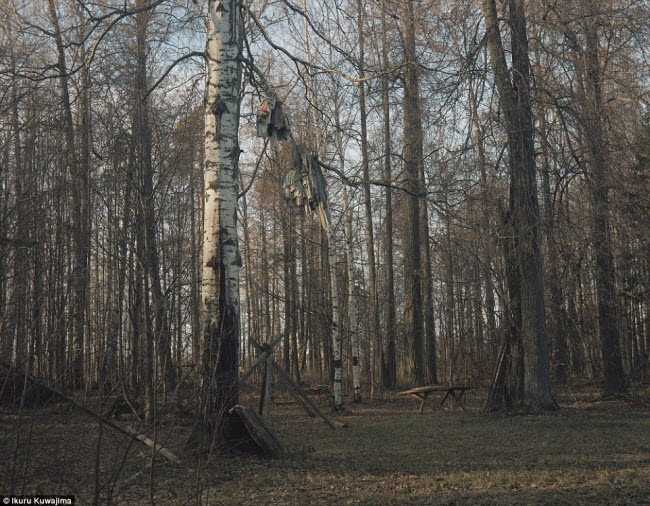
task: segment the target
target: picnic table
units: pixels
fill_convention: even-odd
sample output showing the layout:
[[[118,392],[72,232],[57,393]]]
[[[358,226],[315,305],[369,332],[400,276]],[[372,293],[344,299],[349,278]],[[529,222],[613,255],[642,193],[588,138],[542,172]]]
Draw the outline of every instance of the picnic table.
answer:
[[[408,395],[417,398],[421,401],[419,412],[423,413],[425,403],[427,402],[429,396],[435,392],[445,392],[445,393],[439,406],[443,406],[448,399],[454,400],[454,405],[459,407],[460,409],[465,410],[463,403],[463,399],[466,392],[475,388],[476,387],[470,386],[455,385],[449,386],[429,385],[400,392],[400,395]],[[432,404],[432,411],[434,408]]]

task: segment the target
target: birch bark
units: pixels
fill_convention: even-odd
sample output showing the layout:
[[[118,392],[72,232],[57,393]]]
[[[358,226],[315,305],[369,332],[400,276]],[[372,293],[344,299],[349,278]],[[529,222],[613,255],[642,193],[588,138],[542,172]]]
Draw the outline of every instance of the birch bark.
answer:
[[[348,276],[348,313],[350,338],[352,350],[352,364],[354,399],[355,402],[361,402],[361,392],[359,370],[359,346],[357,330],[356,307],[354,292],[353,248],[352,247],[352,215],[348,200],[347,189],[343,184],[343,204],[344,228],[346,243],[347,264]],[[340,170],[343,171],[343,166]]]
[[[339,410],[343,409],[342,397],[342,363],[341,346],[340,323],[340,311],[338,299],[338,294],[336,274],[336,257],[334,249],[334,231],[329,209],[326,209],[328,226],[326,231],[327,237],[327,257],[330,274],[330,286],[332,305],[332,318],[330,327],[332,344],[332,356],[334,364],[333,386],[334,404],[334,409]],[[311,65],[311,54],[309,46],[308,30],[307,21],[305,20],[304,32],[305,34],[305,51],[307,56],[307,60]],[[312,105],[317,103],[313,87],[313,80],[310,75],[308,83],[311,100]],[[317,155],[321,156],[321,138],[317,133],[315,142]],[[318,125],[316,109],[311,107],[313,126]],[[303,7],[306,13],[306,1],[303,1]]]
[[[339,307],[337,283],[336,268],[336,261],[333,243],[334,228],[328,215],[329,224],[327,228],[327,246],[328,260],[330,272],[330,282],[332,305],[332,318],[331,329],[333,348],[334,370],[333,388],[334,400],[334,409],[339,410],[343,409],[342,393],[342,368],[341,345],[341,340],[339,324]]]
[[[227,413],[238,401],[239,293],[238,289],[241,260],[239,253],[236,220],[236,211],[238,187],[238,160],[240,151],[238,141],[239,113],[239,101],[238,97],[241,75],[238,57],[241,42],[237,0],[208,0],[206,59],[205,142],[205,171],[202,300],[202,397],[203,434],[215,434],[217,440],[229,439],[233,434],[232,424],[228,423]]]

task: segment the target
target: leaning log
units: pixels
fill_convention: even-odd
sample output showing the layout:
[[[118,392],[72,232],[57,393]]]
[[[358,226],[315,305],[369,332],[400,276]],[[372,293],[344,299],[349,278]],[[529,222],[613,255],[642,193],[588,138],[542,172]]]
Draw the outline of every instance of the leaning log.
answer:
[[[344,428],[348,426],[344,423],[334,420],[333,420],[326,416],[310,398],[303,392],[301,388],[288,373],[274,362],[273,361],[273,366],[276,372],[289,388],[290,392],[294,395],[295,398],[300,400],[307,404],[308,406],[322,418],[329,427],[333,429],[338,428]]]
[[[258,415],[255,411],[241,405],[236,405],[229,412],[238,416],[254,442],[262,451],[264,454],[275,457],[279,457],[287,453],[286,449],[269,428],[263,418]]]
[[[239,386],[241,387],[250,376],[258,365],[266,361],[267,358],[273,353],[273,349],[276,344],[280,342],[283,336],[278,336],[272,343],[263,345],[259,345],[258,348],[262,352],[257,358],[254,362],[249,368],[239,379]]]

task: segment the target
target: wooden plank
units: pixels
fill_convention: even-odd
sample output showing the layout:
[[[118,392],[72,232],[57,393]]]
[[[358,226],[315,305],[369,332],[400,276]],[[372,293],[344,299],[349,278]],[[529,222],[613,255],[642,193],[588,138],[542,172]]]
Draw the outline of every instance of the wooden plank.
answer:
[[[453,391],[454,390],[448,389],[443,397],[442,401],[440,402],[440,406],[444,405],[445,402],[450,395]]]
[[[282,456],[287,453],[285,446],[280,442],[267,425],[263,418],[258,415],[255,411],[240,405],[237,405],[229,411],[239,417],[255,443],[265,454],[276,457]]]
[[[344,423],[328,418],[318,407],[302,390],[295,382],[288,373],[274,362],[273,365],[280,378],[284,380],[286,384],[291,384],[295,393],[296,397],[302,397],[307,404],[333,429],[338,428],[344,428],[348,426]]]
[[[465,412],[465,408],[462,402],[466,391],[464,390],[460,390],[460,393],[456,396],[455,394],[454,397],[455,403]]]
[[[267,347],[263,351],[249,368],[239,379],[239,386],[242,386],[244,383],[253,372],[257,366],[263,362],[272,354],[274,346],[281,340],[283,336],[279,336]]]
[[[286,378],[281,377],[288,389],[298,403],[301,406],[308,416],[315,417],[315,413],[314,412],[307,403],[301,394],[301,389],[293,383],[287,382]]]
[[[463,399],[466,392],[474,389],[477,387],[460,385],[444,386],[429,385],[429,386],[420,387],[400,392],[400,395],[409,395],[420,400],[421,402],[419,409],[421,415],[424,411],[424,407],[429,395],[433,392],[446,392],[439,405],[443,406],[446,401],[450,398],[454,401],[453,407],[457,406],[464,411]]]
[[[459,390],[457,391],[463,390],[463,391],[475,389],[477,387],[471,386],[465,386],[459,385],[457,386],[454,385],[450,386],[427,386],[419,387],[412,389],[400,392],[400,395],[410,395],[416,393],[421,393],[438,391]]]
[[[179,463],[181,462],[180,458],[167,449],[160,445],[155,442],[144,435],[139,433],[132,428],[127,426],[125,431],[137,440],[151,448],[157,453],[161,454],[163,456],[168,460],[173,463]]]

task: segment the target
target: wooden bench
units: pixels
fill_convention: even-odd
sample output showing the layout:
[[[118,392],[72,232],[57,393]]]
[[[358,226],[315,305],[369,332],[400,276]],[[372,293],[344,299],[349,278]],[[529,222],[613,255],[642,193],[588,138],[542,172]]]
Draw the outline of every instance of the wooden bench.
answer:
[[[431,385],[416,388],[400,392],[400,395],[408,395],[417,398],[421,401],[419,412],[423,413],[425,404],[427,401],[429,396],[434,392],[445,392],[445,393],[439,406],[443,406],[449,398],[455,402],[452,406],[458,406],[461,410],[465,410],[463,403],[463,399],[466,392],[475,388],[471,386],[460,386],[456,385],[450,386],[441,386]],[[436,409],[432,404],[432,410]]]

